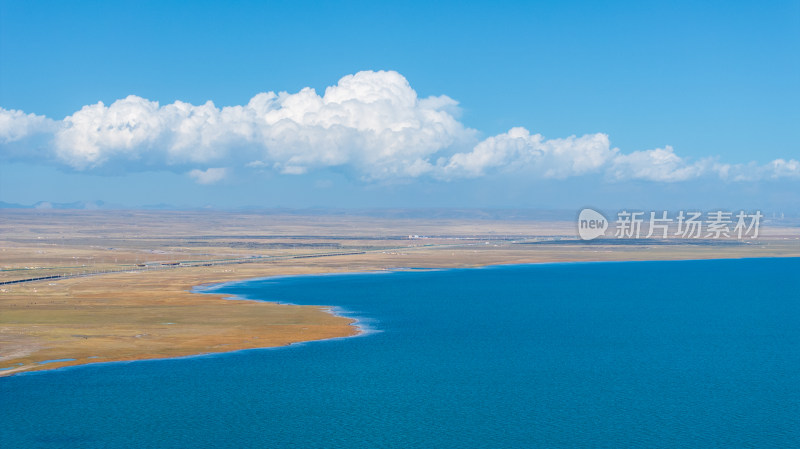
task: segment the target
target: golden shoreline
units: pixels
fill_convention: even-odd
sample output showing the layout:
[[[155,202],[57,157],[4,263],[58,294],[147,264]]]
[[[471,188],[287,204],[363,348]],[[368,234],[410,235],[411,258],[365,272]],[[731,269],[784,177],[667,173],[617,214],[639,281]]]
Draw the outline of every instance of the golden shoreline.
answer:
[[[645,241],[636,245],[559,244],[557,239],[574,231],[570,222],[507,222],[487,220],[404,220],[363,217],[308,217],[221,213],[131,213],[3,212],[0,222],[1,281],[29,278],[60,272],[76,274],[106,271],[119,272],[0,286],[0,370],[2,376],[96,363],[173,358],[289,345],[295,343],[357,335],[354,319],[335,315],[322,297],[317,307],[281,304],[281,298],[227,300],[225,295],[193,291],[196,287],[263,277],[399,270],[409,267],[431,268],[462,268],[504,264],[568,262],[712,259],[752,257],[800,257],[800,227],[767,227],[761,240],[744,244],[688,244],[662,245]]]

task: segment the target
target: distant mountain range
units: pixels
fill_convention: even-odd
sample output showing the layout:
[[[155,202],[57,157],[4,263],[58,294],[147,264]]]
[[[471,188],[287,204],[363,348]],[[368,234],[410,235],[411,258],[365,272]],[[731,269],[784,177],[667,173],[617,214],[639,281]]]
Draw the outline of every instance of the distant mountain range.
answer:
[[[164,203],[131,207],[114,203],[110,203],[100,200],[96,201],[80,201],[65,203],[41,201],[28,205],[0,201],[0,209],[28,209],[51,210],[128,210],[132,209],[143,210],[182,210],[203,209],[201,208],[193,208],[179,207],[169,204]]]
[[[491,209],[421,208],[346,209],[328,208],[293,208],[248,206],[223,210],[282,215],[316,215],[325,216],[338,215],[369,216],[385,218],[409,219],[418,218],[477,219],[494,219],[517,220],[537,219],[552,220],[571,220],[575,218],[575,210]],[[42,201],[29,205],[0,201],[0,209],[74,210],[123,210],[127,209],[148,210],[207,210],[215,208],[201,207],[181,207],[163,203],[133,207],[101,201],[80,201],[65,203]]]
[[[81,201],[66,203],[61,203],[44,201],[40,201],[31,205],[25,205],[0,201],[0,209],[33,209],[48,210],[52,209],[61,210],[67,209],[72,210],[90,210],[113,209],[123,209],[123,206],[113,204],[102,201]]]
[[[357,209],[313,207],[299,208],[248,206],[229,208],[175,206],[171,204],[162,203],[132,207],[98,200],[99,201],[80,201],[65,203],[42,201],[29,205],[0,201],[0,209],[75,210],[153,210],[192,211],[213,210],[233,212],[254,213],[269,215],[332,216],[357,216],[402,219],[467,219],[490,220],[521,220],[574,221],[577,217],[577,210],[569,209],[511,209],[469,208],[363,208]],[[787,213],[768,211],[763,211],[765,222],[778,222],[783,225],[794,226],[800,224],[797,220],[800,216],[796,213]],[[615,217],[616,211],[602,210],[606,217]]]

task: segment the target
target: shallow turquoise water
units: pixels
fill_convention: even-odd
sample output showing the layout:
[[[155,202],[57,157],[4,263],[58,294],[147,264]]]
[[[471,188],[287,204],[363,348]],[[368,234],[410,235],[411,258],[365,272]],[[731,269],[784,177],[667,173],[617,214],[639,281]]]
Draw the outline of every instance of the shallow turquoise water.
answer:
[[[0,379],[0,440],[9,447],[356,447],[451,447],[455,448],[536,447],[800,447],[800,258],[713,261],[558,264],[423,272],[276,278],[222,286],[219,291],[252,298],[301,304],[319,304],[339,306],[374,331],[362,337],[309,343],[290,347],[170,360],[91,365]]]

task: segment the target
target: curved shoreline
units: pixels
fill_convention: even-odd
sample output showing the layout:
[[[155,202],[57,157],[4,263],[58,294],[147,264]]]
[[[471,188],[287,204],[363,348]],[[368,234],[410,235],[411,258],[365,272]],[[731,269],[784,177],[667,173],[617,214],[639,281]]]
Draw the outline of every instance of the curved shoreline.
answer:
[[[216,285],[231,281],[243,282],[256,277],[247,273],[222,276],[209,276],[202,272],[176,280],[165,273],[144,279],[128,273],[64,281],[58,286],[67,291],[69,301],[84,307],[47,306],[55,301],[38,301],[38,305],[22,312],[34,318],[28,321],[36,324],[15,326],[1,325],[4,340],[12,343],[3,345],[5,359],[0,367],[0,378],[85,365],[189,357],[234,352],[242,350],[281,347],[299,343],[355,336],[365,333],[356,324],[359,319],[340,315],[332,306],[300,306],[248,298],[230,302],[222,293],[197,291],[193,287]],[[53,307],[59,307],[61,321],[56,324],[43,324]],[[38,337],[48,331],[53,337]],[[59,360],[48,364],[40,364],[47,360]]]
[[[189,313],[207,301],[196,302],[197,298],[208,297],[218,306],[227,303],[250,304],[249,309],[269,309],[273,312],[284,312],[288,309],[308,311],[312,315],[321,313],[339,323],[325,332],[312,335],[303,331],[309,326],[314,326],[313,321],[294,324],[296,332],[290,335],[284,334],[280,340],[266,341],[256,336],[247,342],[232,343],[221,343],[219,334],[205,345],[187,346],[169,353],[157,352],[144,348],[135,354],[99,356],[95,354],[76,355],[74,351],[47,353],[23,366],[11,359],[8,365],[0,367],[0,378],[87,365],[207,356],[256,349],[266,349],[289,346],[316,341],[321,341],[367,335],[378,330],[369,328],[362,317],[349,315],[348,311],[335,306],[321,306],[301,305],[226,294],[216,291],[227,286],[263,280],[318,276],[338,276],[376,274],[389,274],[406,271],[402,269],[391,270],[307,272],[292,274],[282,274],[262,276],[235,275],[216,281],[209,281],[209,276],[200,277],[180,293],[189,295],[190,301],[185,308]],[[466,270],[470,269],[533,265],[550,265],[594,263],[666,262],[671,260],[619,260],[615,261],[556,261],[525,263],[487,264],[471,267],[442,267],[416,268],[412,271]],[[155,288],[157,304],[153,304],[153,309],[174,307],[173,303],[163,301],[163,297],[176,292],[163,285],[161,290]],[[195,334],[189,336],[195,340],[203,334]],[[685,261],[694,260],[720,260],[716,259],[681,259]],[[745,257],[721,259],[758,259]],[[76,284],[91,282],[77,280]],[[287,325],[273,323],[274,327]],[[174,323],[160,323],[166,326]],[[52,362],[42,364],[43,360]]]
[[[10,371],[14,367],[0,368],[0,377],[16,377],[30,375],[40,375],[53,372],[115,364],[122,364],[142,362],[156,362],[161,361],[223,356],[247,351],[274,350],[302,346],[309,343],[342,340],[370,335],[381,331],[360,325],[361,319],[340,314],[337,306],[318,306],[335,317],[346,318],[352,321],[349,325],[358,329],[357,333],[351,335],[335,336],[325,338],[293,341],[282,345],[249,347],[238,349],[228,349],[216,352],[206,352],[175,356],[144,358],[129,358],[114,360],[96,360],[72,364],[61,364],[67,362],[82,361],[78,359],[65,359],[37,362],[41,369],[32,369],[21,371]],[[260,301],[244,298],[245,301]],[[58,364],[54,368],[49,364]],[[307,307],[318,307],[316,306],[303,306]],[[283,304],[275,302],[268,303]]]
[[[191,293],[202,294],[222,295],[224,300],[237,301],[252,301],[280,305],[300,307],[314,307],[324,311],[336,317],[352,320],[349,324],[357,330],[355,334],[338,337],[333,337],[322,339],[297,341],[288,344],[287,346],[303,343],[358,337],[367,335],[380,331],[371,327],[365,322],[366,318],[357,315],[339,306],[333,305],[308,305],[296,304],[284,301],[269,300],[237,295],[232,295],[216,291],[203,291],[207,290],[214,290],[230,286],[271,279],[285,279],[301,277],[333,276],[340,275],[383,274],[387,274],[395,271],[377,271],[373,272],[351,272],[293,275],[284,275],[249,278],[218,283],[202,284],[192,288]]]

